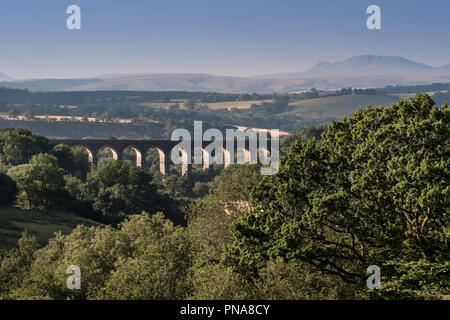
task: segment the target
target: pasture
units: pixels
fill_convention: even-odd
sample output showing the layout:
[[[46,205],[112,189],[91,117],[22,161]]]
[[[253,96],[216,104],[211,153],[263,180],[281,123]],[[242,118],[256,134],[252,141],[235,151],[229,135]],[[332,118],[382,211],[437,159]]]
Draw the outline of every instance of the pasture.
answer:
[[[398,97],[385,95],[347,95],[343,96],[337,96],[327,97],[297,101],[289,104],[294,108],[280,116],[299,117],[305,119],[339,119],[346,115],[356,111],[362,107],[365,108],[369,103],[373,106],[387,106],[400,100]]]
[[[68,213],[62,212],[45,212],[25,210],[8,207],[0,207],[0,250],[13,248],[17,245],[17,241],[25,230],[30,234],[35,236],[39,243],[44,244],[48,241],[48,239],[53,237],[55,232],[61,231],[64,235],[70,233],[77,225],[82,224],[89,226],[102,225],[91,220]]]

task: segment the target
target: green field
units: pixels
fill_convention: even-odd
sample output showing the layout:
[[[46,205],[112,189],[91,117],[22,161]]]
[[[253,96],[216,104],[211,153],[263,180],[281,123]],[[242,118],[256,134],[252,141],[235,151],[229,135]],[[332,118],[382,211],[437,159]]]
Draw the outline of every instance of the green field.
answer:
[[[23,232],[26,231],[35,236],[41,244],[45,244],[49,238],[53,237],[55,232],[60,231],[65,234],[70,233],[77,225],[82,224],[90,226],[95,225],[101,225],[98,223],[69,213],[47,212],[43,212],[23,210],[16,208],[4,207],[0,207],[0,251],[4,249],[9,249],[16,246],[18,240]]]
[[[366,107],[369,103],[373,106],[379,106],[377,105],[387,106],[400,100],[397,96],[378,95],[348,95],[344,96],[339,96],[327,97],[297,101],[289,104],[294,107],[294,109],[281,115],[290,117],[295,116],[305,119],[321,119],[332,118],[339,119],[346,115],[358,110],[361,107]]]
[[[340,118],[357,110],[361,107],[365,107],[369,104],[387,106],[404,98],[414,97],[417,94],[407,94],[403,95],[352,95],[325,97],[303,100],[290,103],[291,106],[294,106],[294,109],[281,115],[284,116],[297,116],[306,119],[313,119]],[[248,109],[253,104],[259,105],[263,102],[273,102],[270,100],[261,100],[257,101],[230,101],[211,103],[206,103],[210,109],[229,109],[233,108],[244,109]],[[142,103],[148,107],[167,109],[172,103]],[[178,101],[181,109],[186,109],[183,102]]]
[[[210,109],[229,109],[233,108],[242,109],[246,109],[250,108],[252,104],[261,105],[263,102],[272,103],[272,100],[254,100],[252,101],[230,101],[220,102],[210,103],[206,103]]]
[[[232,101],[214,102],[210,102],[206,103],[200,102],[196,103],[199,105],[207,105],[211,109],[229,109],[233,108],[242,109],[246,109],[250,108],[252,104],[258,105],[264,102],[271,103],[273,100],[253,100],[249,101]],[[146,107],[156,108],[167,109],[172,105],[178,103],[181,109],[187,109],[184,104],[184,101],[180,101],[164,102],[148,102],[139,104]]]

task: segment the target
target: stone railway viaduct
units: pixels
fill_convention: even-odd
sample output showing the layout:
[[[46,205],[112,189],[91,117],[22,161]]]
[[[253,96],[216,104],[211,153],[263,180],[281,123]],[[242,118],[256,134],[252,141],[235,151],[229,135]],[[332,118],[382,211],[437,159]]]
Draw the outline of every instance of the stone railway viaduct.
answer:
[[[169,173],[169,167],[171,151],[181,141],[161,140],[93,140],[89,139],[75,140],[62,139],[58,140],[49,140],[53,145],[64,144],[70,146],[81,146],[87,151],[90,161],[93,165],[97,165],[98,155],[101,149],[106,148],[111,151],[114,160],[121,160],[125,149],[132,149],[136,155],[136,166],[141,167],[145,167],[145,161],[146,153],[151,149],[156,149],[159,154],[160,170],[161,174],[166,175]],[[210,159],[211,155],[207,151],[205,147],[212,143],[208,141],[201,142],[202,148],[202,161],[204,170],[208,170],[212,165]],[[223,145],[224,159],[223,163],[225,168],[235,161],[230,160],[230,152],[226,148],[226,140],[224,140]],[[191,173],[191,163],[188,164],[187,157],[183,157],[183,161],[181,167],[181,174],[184,175]],[[249,149],[249,143],[247,139],[243,150],[245,163],[249,163],[257,159],[251,159]],[[267,146],[261,148],[266,156],[270,155],[270,141],[267,141]],[[234,155],[238,152],[236,141],[234,144]],[[194,142],[192,140],[191,151],[193,155]],[[181,153],[185,152],[181,149]]]

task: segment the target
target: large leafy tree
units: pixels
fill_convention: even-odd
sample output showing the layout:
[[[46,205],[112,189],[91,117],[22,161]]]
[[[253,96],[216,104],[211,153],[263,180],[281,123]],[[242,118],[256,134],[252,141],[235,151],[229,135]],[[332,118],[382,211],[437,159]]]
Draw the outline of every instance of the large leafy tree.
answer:
[[[15,129],[10,128],[6,129],[0,130],[0,164],[5,172],[9,167],[27,163],[33,155],[41,153],[46,153],[50,151],[51,147],[48,141],[45,137],[33,134],[29,131],[25,129]]]
[[[300,260],[306,262],[322,272],[337,275],[347,282],[364,285],[367,267],[374,264],[380,266],[384,277],[392,291],[396,291],[400,280],[412,290],[416,290],[428,280],[412,275],[406,280],[399,276],[399,270],[404,270],[405,264],[414,262],[416,267],[425,266],[430,270],[440,270],[436,277],[448,276],[449,268],[445,263],[449,258],[449,223],[450,111],[447,104],[433,109],[434,101],[427,95],[423,94],[414,99],[386,107],[369,107],[330,125],[320,143],[313,139],[304,144],[294,143],[287,157],[283,160],[278,174],[264,179],[252,192],[252,210],[234,225],[235,241],[227,256],[235,269],[249,277],[258,277],[258,268],[265,261],[281,257],[287,260]],[[437,285],[433,290],[437,296],[449,288]],[[415,270],[415,274],[427,274]]]
[[[207,261],[211,261],[219,259],[224,247],[232,242],[233,238],[230,229],[230,224],[249,209],[250,205],[250,189],[260,181],[261,177],[258,166],[254,165],[235,165],[222,171],[222,173],[213,180],[211,193],[205,197],[194,202],[191,206],[188,216],[188,233],[200,264]]]
[[[65,185],[64,178],[65,171],[58,166],[58,162],[55,156],[47,154],[39,154],[33,156],[28,164],[24,164],[13,167],[8,170],[8,174],[16,183],[19,190],[26,200],[29,207],[33,209],[48,209],[57,207],[61,204],[62,198],[65,193],[64,188]]]
[[[190,261],[189,242],[186,240],[183,227],[176,226],[161,213],[151,215],[144,213],[131,216],[120,224],[117,229],[107,226],[88,227],[80,225],[68,235],[57,234],[46,246],[39,250],[24,241],[28,239],[21,239],[19,249],[12,251],[6,255],[4,260],[0,260],[0,279],[6,282],[0,284],[0,296],[15,299],[184,299],[190,291],[188,272]],[[68,290],[66,283],[68,275],[65,270],[72,265],[79,266],[81,273],[81,290]]]
[[[298,140],[300,143],[304,143],[308,140],[314,137],[320,139],[322,134],[327,128],[324,124],[319,126],[310,126],[304,127],[296,131],[288,133],[290,135],[280,136],[280,150],[282,155],[286,155],[289,151],[293,143]]]
[[[8,293],[23,281],[26,272],[28,272],[33,261],[33,254],[38,248],[38,244],[37,240],[26,232],[24,232],[18,242],[18,247],[4,253],[0,254],[0,299],[6,297]]]
[[[102,298],[113,299],[184,299],[192,289],[189,280],[189,270],[191,263],[190,245],[186,238],[185,230],[181,226],[176,226],[169,220],[164,218],[162,213],[151,215],[145,213],[132,216],[120,225],[120,234],[119,238],[122,245],[121,252],[125,258],[119,258],[115,265],[115,269],[105,284],[104,291],[98,295]]]
[[[57,157],[59,166],[64,169],[68,172],[77,177],[81,179],[85,179],[90,167],[88,156],[87,152],[81,147],[70,147],[64,144],[60,144],[53,147],[52,154]]]
[[[230,230],[230,225],[240,216],[248,210],[250,203],[250,189],[260,181],[261,177],[258,165],[235,165],[224,170],[213,180],[211,193],[205,197],[194,202],[191,206],[188,221],[187,234],[190,242],[193,255],[192,281],[193,289],[192,298],[197,299],[244,299],[252,298],[252,291],[243,277],[229,267],[221,264],[221,260],[225,247],[231,244],[233,240],[233,236]]]
[[[116,223],[121,221],[125,217],[130,214],[136,214],[146,210],[150,212],[155,212],[162,207],[162,199],[152,181],[152,176],[144,170],[130,163],[113,160],[104,160],[99,163],[97,167],[92,169],[87,176],[84,193],[84,197],[92,202],[95,210],[102,212],[106,219],[110,222]]]
[[[15,183],[8,175],[1,173],[0,174],[0,205],[9,205],[13,204],[17,193],[18,192],[17,187]]]
[[[255,165],[236,165],[222,171],[221,175],[215,178],[211,193],[202,199],[196,201],[191,207],[192,211],[188,218],[187,234],[190,241],[193,256],[192,281],[193,290],[191,298],[198,299],[307,299],[313,298],[318,299],[322,298],[331,299],[346,297],[345,288],[335,277],[314,273],[312,267],[297,261],[287,263],[279,259],[275,261],[262,264],[260,270],[260,278],[256,281],[251,281],[223,263],[223,257],[227,247],[233,243],[233,235],[230,229],[231,225],[251,208],[250,197],[252,188],[258,184],[262,178],[259,167]]]

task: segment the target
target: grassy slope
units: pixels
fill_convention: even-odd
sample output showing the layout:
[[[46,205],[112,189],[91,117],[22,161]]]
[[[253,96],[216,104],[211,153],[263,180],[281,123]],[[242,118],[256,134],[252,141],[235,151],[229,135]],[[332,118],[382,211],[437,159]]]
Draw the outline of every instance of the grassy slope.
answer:
[[[346,115],[358,110],[361,107],[365,107],[369,104],[376,106],[380,105],[385,106],[398,102],[400,99],[394,96],[374,95],[352,95],[350,96],[344,96],[326,97],[315,99],[311,99],[294,102],[290,104],[294,109],[282,115],[297,116],[306,119],[311,119],[334,118],[339,119]]]
[[[253,103],[258,105],[264,102],[272,102],[272,100],[254,100],[252,101],[235,101],[215,102],[211,102],[207,103],[199,102],[196,104],[201,105],[207,105],[211,109],[229,109],[231,108],[246,109],[250,108]],[[163,103],[151,102],[147,103],[141,103],[142,107],[143,106],[154,108],[159,108],[168,109],[170,106],[175,104],[176,102]],[[184,104],[184,101],[177,101],[181,109],[187,109]]]
[[[0,207],[0,250],[5,249],[9,249],[16,246],[18,240],[23,232],[26,230],[37,238],[40,243],[44,244],[50,238],[52,238],[55,232],[60,231],[65,234],[70,233],[78,224],[84,224],[89,226],[101,224],[69,213],[47,212],[30,211],[7,207]]]
[[[253,101],[232,101],[222,102],[210,103],[206,103],[210,109],[229,109],[233,108],[242,109],[246,109],[250,108],[252,104],[260,105],[263,102],[267,102],[271,104],[272,100],[255,100]]]

